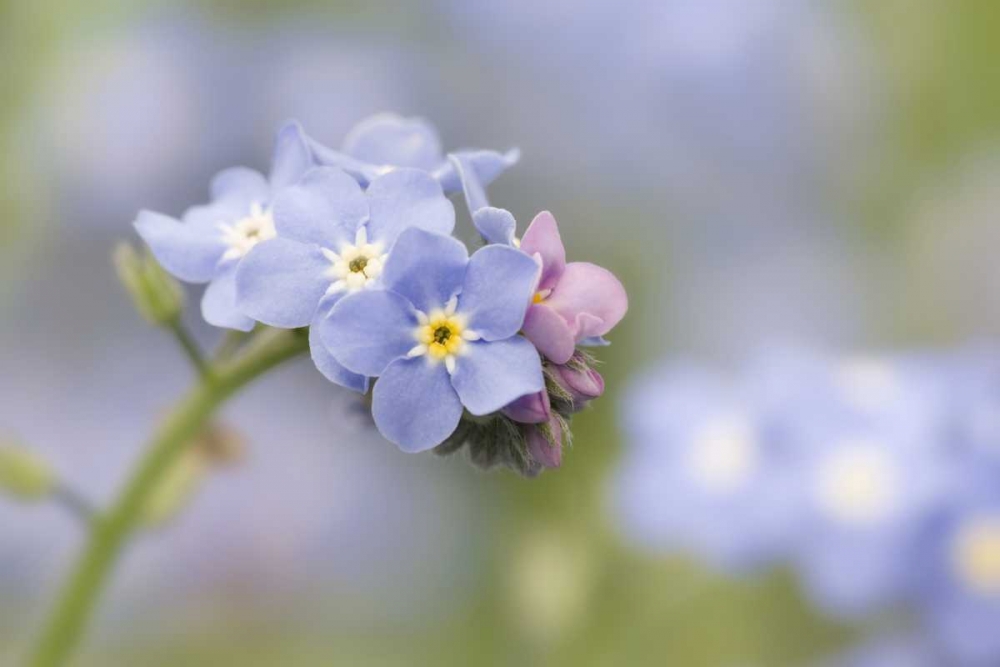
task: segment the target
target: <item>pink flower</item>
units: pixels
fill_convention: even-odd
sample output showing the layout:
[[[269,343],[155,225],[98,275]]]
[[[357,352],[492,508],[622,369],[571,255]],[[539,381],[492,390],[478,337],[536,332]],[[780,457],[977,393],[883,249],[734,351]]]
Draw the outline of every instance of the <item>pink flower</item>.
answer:
[[[628,308],[628,299],[623,285],[611,272],[594,264],[583,262],[566,263],[565,252],[554,217],[548,211],[536,215],[524,235],[519,248],[540,262],[542,270],[538,289],[524,322],[523,333],[545,357],[558,364],[566,364],[574,353],[576,344],[584,338],[604,336],[623,318]]]

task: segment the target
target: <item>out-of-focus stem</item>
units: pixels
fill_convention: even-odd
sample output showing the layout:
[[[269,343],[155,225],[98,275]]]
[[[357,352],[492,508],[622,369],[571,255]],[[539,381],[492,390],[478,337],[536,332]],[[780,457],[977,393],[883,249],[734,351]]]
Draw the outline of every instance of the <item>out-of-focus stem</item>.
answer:
[[[217,361],[225,361],[233,357],[239,351],[240,347],[244,344],[254,335],[253,332],[246,332],[234,330],[228,330],[215,352],[214,357]]]
[[[145,503],[162,477],[194,438],[205,426],[218,407],[239,390],[274,367],[309,350],[307,336],[301,331],[264,330],[237,359],[216,366],[180,401],[154,436],[131,478],[106,514],[91,524],[89,540],[57,601],[27,664],[36,667],[55,667],[64,664],[80,640],[110,573],[131,533],[135,529]]]
[[[82,494],[74,488],[63,482],[59,482],[53,492],[53,500],[59,505],[64,508],[84,525],[88,525],[93,521],[97,520],[98,514],[93,504]]]
[[[202,378],[206,378],[211,375],[212,369],[196,342],[178,318],[169,323],[169,328],[177,340],[194,367]]]

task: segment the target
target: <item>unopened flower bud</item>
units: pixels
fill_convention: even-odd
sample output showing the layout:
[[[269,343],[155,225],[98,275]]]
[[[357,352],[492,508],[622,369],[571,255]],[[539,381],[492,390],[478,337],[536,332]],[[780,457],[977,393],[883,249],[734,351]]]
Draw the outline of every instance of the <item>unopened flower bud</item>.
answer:
[[[550,400],[547,391],[543,391],[523,396],[502,409],[505,415],[514,421],[525,424],[538,424],[547,422],[550,418],[551,413]]]
[[[0,491],[24,501],[37,501],[50,495],[56,487],[56,477],[48,463],[36,453],[17,445],[4,443],[0,443]]]
[[[129,293],[136,308],[142,317],[153,325],[161,326],[170,323],[179,317],[184,305],[184,292],[178,282],[165,271],[148,251],[137,252],[130,244],[124,242],[115,247],[113,259],[119,279]]]
[[[210,473],[220,469],[238,464],[245,456],[245,440],[238,432],[226,426],[212,423],[196,436],[166,474],[161,479],[147,501],[141,518],[147,526],[158,526],[166,524],[181,513],[197,495]]]
[[[238,431],[228,426],[214,423],[206,427],[202,433],[196,438],[192,446],[208,465],[214,468],[218,468],[240,464],[246,457],[246,440]]]
[[[187,449],[159,481],[147,499],[142,511],[141,520],[145,525],[153,527],[164,525],[177,516],[191,501],[200,489],[208,469],[207,461],[195,449]]]
[[[587,366],[571,365],[552,365],[550,376],[568,396],[572,411],[580,411],[588,402],[601,396],[604,391],[604,380],[598,372]]]
[[[542,424],[527,426],[525,435],[529,454],[535,463],[544,468],[560,468],[564,434],[564,423],[558,414],[553,413],[548,422]]]

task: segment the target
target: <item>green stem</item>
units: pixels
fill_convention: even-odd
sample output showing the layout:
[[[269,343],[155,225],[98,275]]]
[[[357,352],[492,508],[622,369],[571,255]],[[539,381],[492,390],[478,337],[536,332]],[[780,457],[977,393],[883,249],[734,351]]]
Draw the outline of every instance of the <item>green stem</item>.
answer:
[[[229,359],[237,353],[242,345],[254,335],[253,332],[246,332],[234,330],[228,330],[221,343],[215,351],[215,359],[219,361],[224,361]]]
[[[97,517],[97,513],[93,504],[81,493],[64,482],[60,482],[53,491],[53,500],[60,506],[69,512],[72,516],[80,521],[85,526],[90,525]]]
[[[187,356],[202,378],[207,378],[211,375],[212,371],[211,367],[205,358],[196,342],[177,317],[169,324],[169,328],[176,338]]]
[[[79,641],[110,572],[129,536],[135,529],[145,503],[163,475],[190,442],[205,426],[218,407],[240,389],[275,366],[308,350],[308,339],[297,331],[271,331],[266,332],[237,359],[217,367],[182,399],[155,435],[132,477],[104,517],[94,521],[88,542],[49,619],[28,663],[34,667],[54,667],[64,664]]]

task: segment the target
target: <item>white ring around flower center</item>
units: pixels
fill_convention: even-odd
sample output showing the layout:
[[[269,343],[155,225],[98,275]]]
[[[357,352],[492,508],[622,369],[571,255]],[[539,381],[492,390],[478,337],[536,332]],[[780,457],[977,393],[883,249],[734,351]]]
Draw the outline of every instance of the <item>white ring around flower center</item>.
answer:
[[[727,415],[710,421],[702,426],[694,436],[689,450],[687,463],[690,473],[699,484],[710,492],[723,493],[735,491],[744,486],[757,470],[759,462],[758,444],[749,421],[741,415]]]
[[[481,334],[467,327],[467,319],[462,314],[456,314],[458,299],[454,296],[443,308],[438,308],[426,313],[417,310],[418,325],[412,332],[417,343],[408,353],[409,358],[425,356],[431,364],[443,361],[449,374],[455,373],[456,359],[467,351],[466,342],[480,340]]]
[[[354,244],[344,243],[338,253],[323,247],[322,252],[331,263],[326,275],[332,282],[326,293],[353,292],[366,288],[381,275],[387,256],[383,251],[383,245],[377,242],[369,244],[366,227],[362,227],[357,231]]]
[[[275,238],[277,235],[271,211],[263,208],[261,204],[254,202],[251,206],[248,215],[232,223],[219,222],[218,226],[222,234],[222,240],[228,247],[223,256],[223,260],[235,260],[243,257],[260,242]]]

